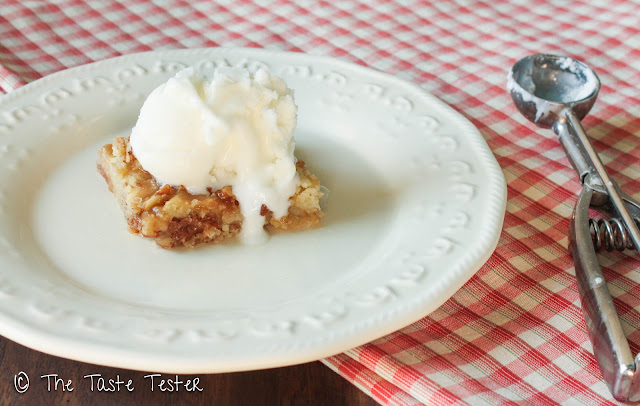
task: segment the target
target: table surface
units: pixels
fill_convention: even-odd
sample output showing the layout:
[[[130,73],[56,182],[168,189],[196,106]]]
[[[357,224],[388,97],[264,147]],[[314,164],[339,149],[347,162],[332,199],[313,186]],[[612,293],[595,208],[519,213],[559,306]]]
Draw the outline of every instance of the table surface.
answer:
[[[137,0],[105,2],[101,0],[5,0],[0,3],[0,93],[6,93],[56,71],[120,55],[151,50],[223,46],[264,48],[328,56],[382,71],[418,85],[454,108],[478,128],[500,165],[507,181],[508,199],[501,239],[492,257],[457,293],[433,313],[390,335],[313,364],[267,371],[214,375],[203,378],[204,396],[185,394],[184,402],[197,404],[204,399],[220,404],[250,399],[263,404],[277,398],[284,403],[366,404],[374,401],[387,405],[448,404],[616,404],[602,378],[586,330],[568,240],[569,220],[581,186],[559,143],[550,132],[537,128],[518,113],[505,89],[508,69],[521,57],[539,52],[567,55],[584,61],[595,69],[603,85],[597,103],[583,123],[611,176],[631,195],[640,196],[640,0],[539,0],[462,0],[440,1],[409,0],[339,1],[290,0],[217,2],[208,0]],[[80,387],[70,394],[44,392],[39,376],[48,372],[68,375],[80,385],[82,375],[100,372],[112,374],[119,371],[46,356],[1,339],[0,344],[0,404],[26,400],[23,404],[74,402],[78,404],[131,399],[161,403],[178,399],[173,395],[137,390],[130,394],[101,394],[98,399]],[[633,353],[640,352],[640,272],[634,255],[606,253],[600,256],[604,275]],[[13,376],[22,370],[30,374],[34,388],[20,396],[13,388]],[[7,115],[0,111],[0,130],[7,127]],[[141,374],[121,370],[122,374],[141,381]],[[10,270],[0,267],[0,277]]]
[[[0,337],[0,405],[16,404],[33,405],[56,404],[81,405],[134,405],[151,404],[156,405],[195,404],[224,406],[231,405],[297,404],[302,405],[343,405],[364,406],[377,404],[372,398],[319,362],[266,370],[219,374],[179,375],[179,380],[186,383],[180,385],[177,392],[169,392],[169,386],[163,386],[168,391],[162,392],[159,384],[162,379],[175,379],[175,375],[163,374],[159,377],[153,377],[153,391],[151,377],[144,377],[155,373],[113,368],[73,361],[38,352],[6,339]],[[29,388],[25,390],[24,380],[20,380],[21,372],[29,377]],[[104,378],[105,389],[113,389],[101,391],[99,377]],[[196,385],[186,385],[187,380],[199,380]],[[130,379],[133,390],[129,391],[127,385]],[[109,386],[109,379],[114,381],[113,387]],[[60,380],[56,389],[56,378]],[[122,383],[117,385],[118,377]]]

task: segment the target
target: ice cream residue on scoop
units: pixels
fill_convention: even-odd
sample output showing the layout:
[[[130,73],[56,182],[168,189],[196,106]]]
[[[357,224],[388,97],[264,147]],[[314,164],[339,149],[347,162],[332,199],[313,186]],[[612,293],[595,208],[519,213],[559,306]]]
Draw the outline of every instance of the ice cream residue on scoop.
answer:
[[[191,194],[203,194],[231,185],[244,217],[240,238],[246,243],[259,243],[267,237],[264,229],[265,217],[260,215],[263,203],[273,212],[274,217],[279,218],[287,214],[291,198],[300,182],[295,165],[293,132],[296,125],[297,110],[292,91],[281,79],[261,69],[254,73],[242,68],[218,68],[210,75],[187,67],[153,91],[144,103],[130,138],[132,150],[142,167],[155,177],[158,182],[175,186],[184,186]]]

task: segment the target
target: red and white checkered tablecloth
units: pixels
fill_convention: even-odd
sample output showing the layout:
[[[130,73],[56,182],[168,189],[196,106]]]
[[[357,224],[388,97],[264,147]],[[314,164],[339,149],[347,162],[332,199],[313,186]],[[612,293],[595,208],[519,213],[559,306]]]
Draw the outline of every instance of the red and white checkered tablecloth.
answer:
[[[640,192],[640,2],[615,0],[571,1],[484,0],[426,1],[411,0],[339,1],[194,1],[180,0],[154,1],[4,0],[0,2],[0,90],[5,93],[41,77],[66,68],[127,53],[158,49],[221,46],[259,47],[326,55],[372,67],[416,83],[451,105],[479,128],[503,169],[508,185],[508,200],[503,232],[495,253],[481,270],[437,311],[410,326],[371,343],[324,360],[326,364],[382,404],[396,405],[431,404],[615,404],[602,379],[585,329],[567,237],[570,215],[580,186],[559,143],[551,133],[537,129],[518,114],[505,89],[507,71],[515,61],[528,54],[543,52],[569,55],[589,63],[603,81],[599,101],[584,123],[612,177],[631,195]],[[610,254],[603,257],[604,272],[634,354],[640,351],[639,313],[640,293],[638,262],[631,256]]]

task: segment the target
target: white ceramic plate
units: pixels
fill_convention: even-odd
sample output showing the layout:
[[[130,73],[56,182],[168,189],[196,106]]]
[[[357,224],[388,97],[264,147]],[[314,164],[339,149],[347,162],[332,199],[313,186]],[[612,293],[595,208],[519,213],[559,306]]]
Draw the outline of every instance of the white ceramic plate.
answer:
[[[327,58],[251,49],[201,49],[155,52],[125,56],[64,71],[41,79],[0,98],[0,334],[32,348],[67,358],[125,368],[181,373],[221,372],[273,367],[315,360],[361,345],[412,323],[436,309],[479,269],[495,248],[503,220],[506,196],[503,174],[477,129],[453,110],[417,86],[372,70]],[[158,248],[154,243],[128,233],[123,216],[95,167],[98,148],[120,134],[127,135],[147,94],[178,70],[189,65],[201,66],[234,65],[254,69],[264,65],[294,88],[300,118],[296,131],[297,153],[330,191],[325,207],[326,215],[320,228],[300,233],[274,235],[264,246],[221,245],[186,251],[169,251]]]

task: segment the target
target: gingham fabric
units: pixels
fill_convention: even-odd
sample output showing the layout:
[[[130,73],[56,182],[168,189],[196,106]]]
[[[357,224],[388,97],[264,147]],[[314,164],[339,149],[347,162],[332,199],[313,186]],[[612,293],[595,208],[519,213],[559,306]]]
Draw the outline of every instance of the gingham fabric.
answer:
[[[375,68],[418,84],[444,101],[477,125],[501,165],[508,184],[508,201],[503,231],[496,252],[471,280],[437,311],[394,334],[324,360],[324,363],[382,404],[396,405],[433,404],[614,404],[594,359],[581,312],[572,259],[567,250],[569,219],[580,186],[557,140],[547,131],[539,130],[518,114],[505,90],[507,72],[515,61],[528,54],[544,52],[569,55],[589,63],[599,74],[603,86],[596,107],[583,122],[612,177],[631,195],[640,191],[640,2],[612,0],[576,1],[557,0],[357,1],[152,1],[2,0],[0,4],[0,89],[7,93],[26,83],[62,69],[123,54],[158,49],[221,46],[259,47],[329,56]],[[600,260],[634,354],[640,351],[638,261],[629,255],[606,255]]]

